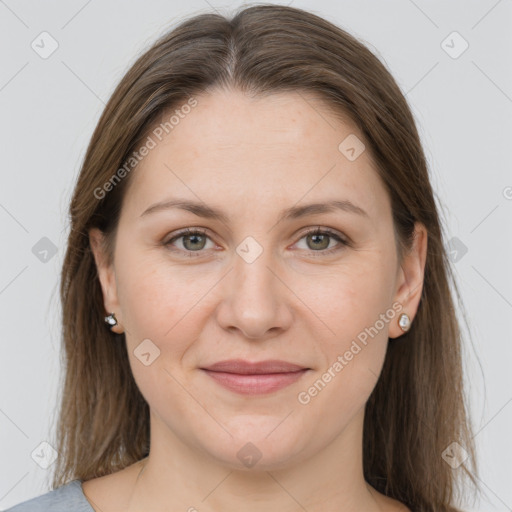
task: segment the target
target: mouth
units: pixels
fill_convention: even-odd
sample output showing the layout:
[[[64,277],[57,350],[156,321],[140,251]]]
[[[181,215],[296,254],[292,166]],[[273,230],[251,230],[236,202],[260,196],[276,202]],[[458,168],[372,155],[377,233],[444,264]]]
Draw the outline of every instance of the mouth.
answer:
[[[270,360],[253,363],[238,359],[234,360],[221,361],[205,368],[199,368],[217,383],[223,387],[240,394],[250,395],[265,394],[271,393],[287,387],[304,376],[311,368],[279,360]]]

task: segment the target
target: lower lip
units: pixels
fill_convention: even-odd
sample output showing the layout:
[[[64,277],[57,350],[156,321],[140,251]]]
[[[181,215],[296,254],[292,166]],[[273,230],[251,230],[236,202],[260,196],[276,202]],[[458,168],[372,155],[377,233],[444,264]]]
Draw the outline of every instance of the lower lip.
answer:
[[[253,395],[270,393],[285,388],[298,380],[309,370],[305,369],[300,371],[274,374],[253,374],[249,375],[237,374],[207,370],[202,370],[218,383],[229,390],[242,394],[249,395]]]

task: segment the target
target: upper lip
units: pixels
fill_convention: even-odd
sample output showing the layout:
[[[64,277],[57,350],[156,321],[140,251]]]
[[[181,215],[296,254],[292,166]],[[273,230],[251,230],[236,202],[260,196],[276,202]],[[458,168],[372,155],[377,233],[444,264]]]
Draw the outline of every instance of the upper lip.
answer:
[[[240,374],[260,374],[283,373],[289,373],[304,370],[309,368],[296,364],[280,360],[268,360],[256,362],[251,362],[240,359],[228,360],[220,361],[202,369],[213,371]]]

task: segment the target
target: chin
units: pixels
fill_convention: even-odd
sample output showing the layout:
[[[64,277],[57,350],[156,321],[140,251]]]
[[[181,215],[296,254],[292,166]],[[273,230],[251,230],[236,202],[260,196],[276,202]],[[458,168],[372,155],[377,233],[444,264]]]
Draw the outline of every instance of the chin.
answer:
[[[299,454],[303,452],[305,440],[300,438],[300,433],[284,430],[278,434],[274,431],[265,429],[256,429],[246,428],[243,435],[234,435],[228,438],[224,437],[216,442],[212,442],[209,447],[203,445],[203,449],[218,463],[223,465],[232,470],[255,471],[266,471],[284,469],[299,462]],[[280,422],[274,422],[274,427]]]

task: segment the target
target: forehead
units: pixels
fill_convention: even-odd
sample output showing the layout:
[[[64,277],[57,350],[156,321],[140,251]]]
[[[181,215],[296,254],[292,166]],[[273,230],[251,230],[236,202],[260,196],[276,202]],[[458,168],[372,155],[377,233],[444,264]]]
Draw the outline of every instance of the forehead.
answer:
[[[276,207],[283,208],[282,202],[295,203],[306,195],[308,200],[347,198],[359,203],[370,213],[378,214],[379,210],[389,206],[387,195],[373,166],[369,151],[365,150],[354,160],[350,160],[340,148],[342,141],[356,137],[363,143],[363,137],[353,123],[332,110],[328,105],[316,96],[302,92],[275,93],[261,97],[253,97],[236,90],[216,90],[193,97],[198,103],[192,108],[180,109],[179,105],[162,115],[149,133],[153,147],[134,170],[126,202],[132,210],[140,212],[152,202],[174,196],[186,196],[228,208],[242,198],[246,205],[254,201],[253,206],[276,200],[281,201]]]

